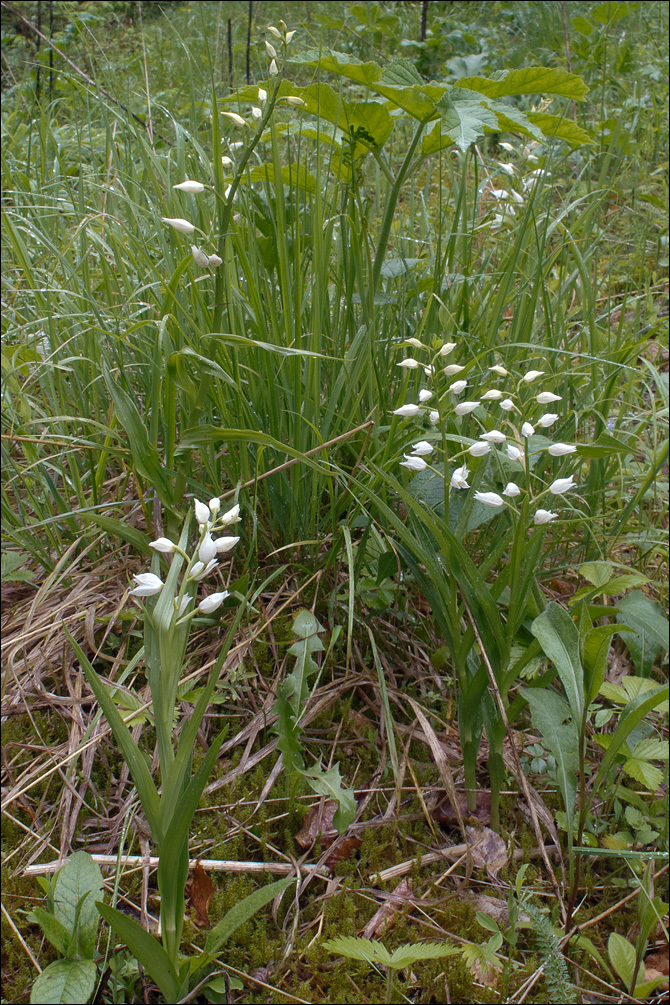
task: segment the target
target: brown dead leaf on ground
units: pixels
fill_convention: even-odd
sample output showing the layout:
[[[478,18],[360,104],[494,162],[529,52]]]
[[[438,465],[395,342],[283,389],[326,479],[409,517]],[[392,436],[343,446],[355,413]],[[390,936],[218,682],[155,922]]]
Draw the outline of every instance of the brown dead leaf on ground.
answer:
[[[476,868],[485,868],[492,877],[507,863],[508,857],[506,842],[497,834],[488,827],[478,828],[466,826],[466,835],[471,847],[473,862]]]
[[[486,826],[490,821],[491,797],[490,792],[485,790],[478,790],[476,794],[476,809],[470,813],[467,804],[467,797],[465,793],[458,793],[458,805],[465,823],[472,823]],[[440,794],[436,806],[429,808],[433,820],[443,826],[458,827],[458,820],[454,808],[446,794]]]
[[[304,819],[302,828],[295,835],[296,842],[305,850],[311,847],[318,839],[324,850],[328,848],[340,837],[337,846],[333,851],[324,861],[327,868],[332,868],[337,862],[349,859],[361,846],[363,838],[353,837],[341,837],[333,825],[334,816],[338,808],[338,803],[334,800],[327,800],[323,805],[319,804],[308,811]]]
[[[369,939],[377,939],[388,929],[392,927],[395,922],[396,913],[413,897],[413,892],[408,879],[403,879],[370,919],[361,933],[362,937]]]
[[[198,860],[193,871],[192,877],[186,885],[185,890],[188,906],[194,908],[195,912],[194,922],[199,928],[210,924],[208,909],[215,889],[211,879]]]
[[[666,946],[659,951],[649,954],[644,963],[645,976],[644,981],[648,982],[662,976],[667,979],[659,985],[658,990],[667,990],[670,985],[668,980],[669,974],[669,948]]]

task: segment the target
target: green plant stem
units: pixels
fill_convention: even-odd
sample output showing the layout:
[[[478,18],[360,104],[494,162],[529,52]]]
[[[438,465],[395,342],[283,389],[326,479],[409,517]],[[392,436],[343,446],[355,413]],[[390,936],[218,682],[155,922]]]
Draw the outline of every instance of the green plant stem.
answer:
[[[374,260],[372,272],[371,294],[373,299],[376,293],[386,252],[387,244],[400,191],[411,166],[412,158],[426,124],[425,122],[419,122],[395,181],[388,196]]]

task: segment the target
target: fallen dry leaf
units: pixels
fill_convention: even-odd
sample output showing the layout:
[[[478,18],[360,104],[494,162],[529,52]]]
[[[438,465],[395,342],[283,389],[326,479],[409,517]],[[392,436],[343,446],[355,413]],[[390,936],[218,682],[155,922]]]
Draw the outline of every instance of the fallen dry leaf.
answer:
[[[408,900],[412,900],[413,892],[408,879],[403,879],[370,919],[361,933],[362,937],[369,939],[378,939],[386,929],[390,928],[394,924],[396,914]]]
[[[302,828],[295,834],[295,840],[304,849],[310,848],[318,839],[323,850],[328,849],[335,841],[340,836],[333,825],[333,819],[338,807],[336,800],[327,800],[322,806],[318,805],[309,810],[304,819]],[[324,863],[327,868],[332,868],[337,862],[349,859],[361,846],[363,838],[351,837],[342,837]]]
[[[473,862],[476,868],[485,868],[492,877],[507,863],[508,856],[506,843],[502,838],[488,827],[478,828],[466,826],[466,835],[471,847]]]
[[[491,798],[489,790],[478,790],[476,794],[476,809],[472,812],[468,810],[466,793],[458,793],[458,803],[463,819],[467,823],[472,821],[486,826],[490,821]],[[458,827],[457,815],[449,799],[445,794],[434,808],[430,810],[433,820],[441,826]]]
[[[645,982],[649,982],[659,977],[664,977],[667,979],[658,985],[656,991],[667,990],[670,986],[668,978],[669,976],[669,951],[667,946],[658,951],[650,954],[649,954],[644,962]]]
[[[210,877],[206,872],[198,859],[194,868],[192,877],[185,887],[185,893],[188,899],[188,906],[194,908],[195,912],[194,922],[197,926],[202,927],[210,924],[208,910],[214,891],[214,886]]]

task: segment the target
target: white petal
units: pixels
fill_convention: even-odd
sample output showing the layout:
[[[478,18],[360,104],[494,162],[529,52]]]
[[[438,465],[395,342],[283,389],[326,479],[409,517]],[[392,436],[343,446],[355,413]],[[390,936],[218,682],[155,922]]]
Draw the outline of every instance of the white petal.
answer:
[[[535,370],[530,370],[524,375],[522,379],[525,383],[529,383],[536,379],[537,377],[541,376],[546,372]]]
[[[574,475],[572,475],[568,478],[556,479],[549,487],[550,493],[556,495],[563,494],[574,487]]]
[[[521,461],[524,457],[523,452],[516,446],[508,443],[507,450],[507,455],[510,460],[515,461]]]
[[[505,411],[510,411],[514,409],[514,402],[508,398],[500,401],[500,407]]]
[[[219,608],[228,595],[228,591],[224,591],[220,593],[215,593],[203,599],[198,605],[200,611],[205,614],[211,614]]]
[[[534,435],[535,431],[534,427],[528,422],[524,422],[521,428],[521,435],[526,438]]]
[[[420,364],[417,360],[411,358],[407,358],[395,365],[408,369],[414,369],[418,368]]]
[[[507,438],[505,434],[497,430],[492,430],[492,431],[480,434],[480,439],[484,440],[490,443],[496,443],[500,444],[505,442]]]
[[[194,507],[196,519],[199,525],[206,524],[210,518],[210,511],[208,506],[196,499],[194,501]]]
[[[439,351],[439,355],[443,357],[448,355],[456,347],[456,343],[447,342],[442,345]]]
[[[148,545],[158,552],[168,554],[174,553],[175,547],[172,541],[164,537],[160,537]]]
[[[498,508],[504,506],[504,501],[502,497],[496,493],[490,492],[480,492],[476,491],[474,494],[474,499],[486,505]]]
[[[491,389],[482,395],[482,401],[487,400],[499,400],[503,398],[503,393],[499,390],[495,389]]]
[[[224,536],[214,540],[217,554],[224,554],[232,550],[236,546],[240,539],[239,537],[231,536]]]
[[[221,516],[219,523],[225,527],[240,521],[240,506],[237,504]]]
[[[235,124],[241,127],[248,125],[245,120],[242,116],[237,113],[229,111],[223,111],[221,114],[225,116],[231,120]]]
[[[521,490],[517,484],[513,482],[508,482],[503,492],[503,496],[515,497],[521,494]]]
[[[485,456],[491,449],[490,444],[483,442],[474,442],[468,449],[468,451],[471,456],[478,457]]]
[[[418,441],[412,448],[412,454],[415,456],[426,456],[432,453],[435,447],[428,441]]]
[[[457,416],[461,416],[469,413],[475,410],[481,404],[477,401],[467,401],[457,404],[454,410]]]
[[[548,428],[555,423],[559,416],[555,413],[544,413],[537,421],[537,425],[544,428]]]
[[[204,537],[200,545],[198,553],[199,561],[206,565],[215,558],[217,553],[217,548],[209,532],[207,532]]]
[[[454,382],[449,386],[448,390],[452,393],[456,395],[461,394],[468,384],[467,380],[462,379]]]
[[[461,365],[455,364],[451,364],[443,369],[443,373],[447,376],[452,376],[457,374],[465,369],[465,367]]]
[[[563,443],[556,443],[547,448],[549,454],[556,457],[564,456],[576,452],[577,448],[576,446]]]
[[[420,457],[415,457],[404,454],[405,460],[399,463],[411,471],[423,471],[428,467],[427,463]]]
[[[436,425],[439,421],[440,418],[439,411],[435,410],[431,410],[429,413],[429,420],[432,425]]]
[[[538,403],[543,405],[562,400],[562,396],[554,394],[555,393],[549,391],[545,391],[537,395],[536,399]]]
[[[196,246],[192,244],[191,248],[191,252],[194,260],[200,267],[205,268],[209,265],[209,257]]]
[[[182,218],[162,218],[162,222],[165,222],[176,230],[182,233],[189,234],[193,233],[195,229],[195,225]]]
[[[133,576],[136,586],[129,594],[133,596],[144,597],[154,596],[161,591],[163,584],[159,577],[151,573],[138,574]]]
[[[433,397],[433,392],[426,389],[422,389],[419,393],[419,401],[424,404],[428,401]]]
[[[534,515],[534,523],[537,525],[541,525],[546,524],[557,518],[560,514],[543,509],[538,509]]]
[[[206,189],[203,183],[188,179],[180,183],[173,185],[173,188],[192,194],[197,194],[202,192]]]
[[[394,410],[393,414],[398,415],[402,417],[412,417],[416,416],[419,412],[419,406],[415,404],[406,404],[395,410]]]

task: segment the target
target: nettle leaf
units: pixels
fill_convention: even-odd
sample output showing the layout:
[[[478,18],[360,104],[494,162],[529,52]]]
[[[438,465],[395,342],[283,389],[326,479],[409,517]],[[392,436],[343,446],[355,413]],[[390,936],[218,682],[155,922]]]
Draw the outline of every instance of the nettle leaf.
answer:
[[[354,818],[356,811],[357,805],[353,789],[343,789],[339,768],[339,763],[335,763],[328,771],[324,771],[319,764],[308,770],[299,772],[315,792],[337,802],[338,808],[333,817],[333,824],[339,833],[344,833]]]
[[[581,76],[571,73],[564,69],[537,66],[520,69],[503,70],[493,74],[490,78],[476,76],[460,78],[455,84],[456,87],[462,87],[479,92],[490,98],[527,94],[541,94],[554,95],[577,100],[583,100],[590,90]]]
[[[53,962],[37,977],[31,992],[31,1005],[86,1005],[93,993],[97,982],[97,969],[93,960],[78,960],[64,959]]]

